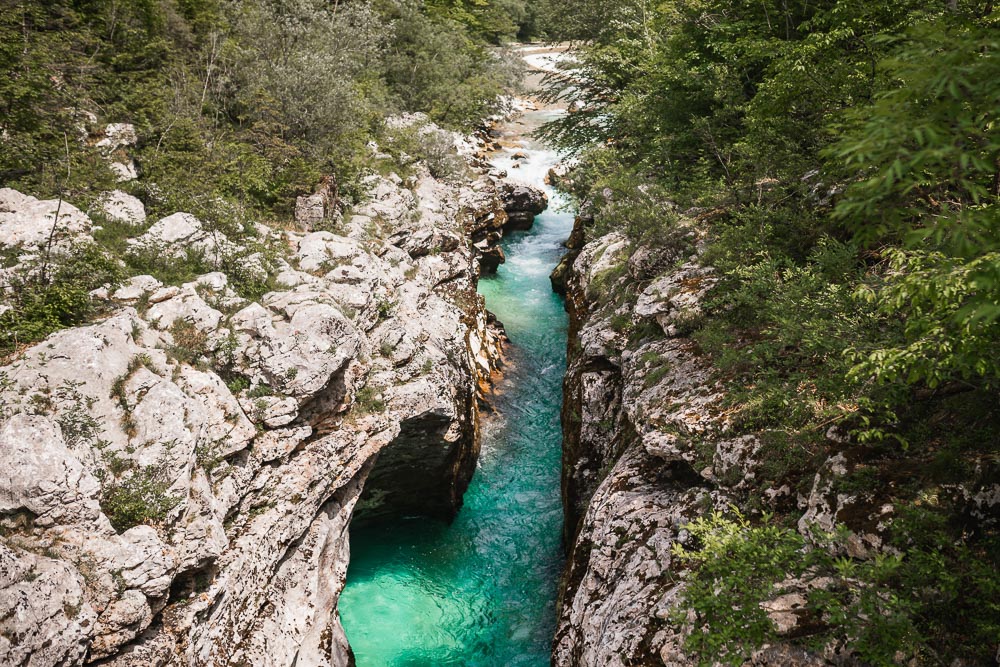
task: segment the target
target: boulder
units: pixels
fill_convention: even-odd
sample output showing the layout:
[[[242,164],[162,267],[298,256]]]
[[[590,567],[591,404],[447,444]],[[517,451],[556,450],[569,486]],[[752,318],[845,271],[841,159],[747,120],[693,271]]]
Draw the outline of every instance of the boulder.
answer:
[[[536,216],[545,210],[548,205],[548,198],[544,191],[529,185],[512,181],[503,181],[499,189],[503,207],[507,214],[508,219],[505,225],[505,231],[530,229]]]
[[[296,201],[294,216],[297,226],[304,231],[311,231],[317,225],[321,223],[326,216],[325,197],[321,194],[315,194],[306,196],[299,196]]]
[[[102,195],[97,202],[98,210],[102,212],[108,219],[138,226],[144,224],[146,220],[146,214],[144,205],[139,199],[120,190],[115,190]]]
[[[135,163],[130,159],[124,162],[113,161],[108,165],[115,177],[118,183],[123,183],[132,181],[138,178],[138,172]]]
[[[0,247],[12,248],[21,247],[32,249],[44,249],[52,238],[54,246],[62,246],[88,236],[93,226],[91,219],[79,209],[65,200],[40,200],[9,188],[0,188]]]
[[[492,275],[496,273],[500,264],[505,263],[506,258],[502,248],[498,244],[483,250],[479,255],[479,262],[480,270],[482,275]]]
[[[117,150],[128,147],[133,146],[137,143],[138,138],[135,126],[129,123],[111,123],[106,126],[104,130],[104,136],[97,142],[96,146],[106,154],[110,154]]]
[[[85,598],[83,577],[65,562],[10,548],[0,542],[0,665],[59,665],[82,664],[89,647],[89,641],[97,615]]]

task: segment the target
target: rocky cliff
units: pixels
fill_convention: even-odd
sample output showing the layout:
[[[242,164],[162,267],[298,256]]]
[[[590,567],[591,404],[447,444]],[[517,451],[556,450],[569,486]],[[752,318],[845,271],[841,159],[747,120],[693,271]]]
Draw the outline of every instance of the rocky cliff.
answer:
[[[632,321],[648,318],[667,332],[697,304],[697,295],[712,282],[709,273],[690,264],[642,292],[640,307],[630,286],[648,278],[649,265],[657,266],[679,257],[663,258],[635,252],[624,235],[612,234],[593,241],[571,255],[572,265],[565,272],[568,310],[570,314],[569,364],[564,386],[564,433],[563,488],[566,540],[571,545],[561,593],[559,622],[553,657],[554,665],[659,664],[661,658],[672,661],[669,645],[676,640],[665,622],[676,588],[670,548],[684,524],[706,507],[725,500],[691,467],[693,457],[680,446],[674,433],[705,432],[713,426],[707,408],[715,397],[704,368],[683,336],[641,343],[629,340]],[[647,361],[663,359],[666,372],[651,380],[647,376]],[[580,237],[586,219],[579,219],[574,237]],[[613,291],[628,297],[608,299]]]
[[[825,432],[826,446],[809,475],[783,480],[772,471],[780,466],[781,451],[767,447],[764,434],[735,429],[723,402],[728,388],[690,335],[702,315],[702,301],[717,281],[711,267],[703,265],[701,235],[695,222],[684,218],[672,237],[654,247],[638,247],[616,232],[594,239],[568,255],[562,271],[571,323],[563,412],[564,444],[563,490],[568,561],[562,582],[553,660],[556,667],[703,664],[685,650],[697,620],[684,595],[691,569],[682,552],[703,546],[689,531],[690,523],[713,512],[750,507],[753,517],[776,516],[807,544],[822,535],[839,535],[815,547],[849,558],[860,569],[877,556],[897,553],[887,542],[895,510],[897,462],[878,463],[885,450],[862,448],[836,427]],[[759,605],[774,634],[744,664],[763,665],[861,665],[852,654],[850,630],[821,635],[831,624],[808,598],[814,590],[859,592],[866,585],[840,579],[834,567],[826,577],[817,565],[794,577],[791,566]],[[974,531],[997,524],[1000,488],[988,473],[977,473],[958,485],[933,488],[935,503],[950,503]],[[885,483],[857,483],[860,475],[887,475]],[[797,639],[810,635],[822,636],[808,652]],[[580,240],[592,219],[580,218],[573,237]],[[732,624],[747,623],[745,612],[733,612]],[[808,548],[790,558],[803,562]]]
[[[11,357],[0,371],[0,643],[0,663],[24,665],[347,665],[353,661],[336,610],[348,563],[348,526],[367,482],[363,505],[369,518],[413,511],[447,517],[456,511],[478,455],[477,402],[498,364],[504,336],[476,293],[478,258],[500,238],[492,236],[477,252],[470,239],[484,226],[501,231],[507,216],[498,179],[481,173],[461,185],[436,179],[421,165],[410,166],[410,178],[371,176],[363,185],[369,195],[326,231],[280,231],[259,224],[233,239],[184,212],[150,223],[140,202],[120,191],[105,197],[97,219],[66,202],[40,201],[11,190],[0,190],[0,223],[7,281],[38,271],[37,257],[90,245],[100,219],[134,224],[127,246],[180,260],[192,248],[210,258],[240,257],[239,270],[272,277],[274,288],[257,301],[240,298],[225,271],[212,272],[175,286],[142,274],[93,294],[108,315],[85,326],[63,330]]]

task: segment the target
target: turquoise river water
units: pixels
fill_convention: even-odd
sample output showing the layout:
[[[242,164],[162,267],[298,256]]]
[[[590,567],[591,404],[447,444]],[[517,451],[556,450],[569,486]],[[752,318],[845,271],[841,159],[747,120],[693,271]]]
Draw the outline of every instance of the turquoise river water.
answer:
[[[509,363],[494,404],[498,413],[485,421],[481,459],[459,515],[450,526],[419,518],[401,519],[390,524],[351,530],[351,566],[340,602],[341,618],[360,667],[436,667],[440,666],[537,667],[548,665],[555,620],[555,598],[561,566],[560,429],[561,384],[565,368],[566,318],[561,299],[551,291],[548,275],[557,263],[572,227],[572,214],[560,210],[558,195],[547,188],[551,205],[528,232],[514,232],[502,242],[508,260],[493,277],[483,277],[479,288],[492,312],[504,323],[510,340]],[[545,172],[559,160],[554,152],[525,141],[526,163],[509,174],[542,188]],[[509,149],[493,161],[499,168],[512,167]],[[529,112],[521,123],[531,125],[544,119],[545,112]]]

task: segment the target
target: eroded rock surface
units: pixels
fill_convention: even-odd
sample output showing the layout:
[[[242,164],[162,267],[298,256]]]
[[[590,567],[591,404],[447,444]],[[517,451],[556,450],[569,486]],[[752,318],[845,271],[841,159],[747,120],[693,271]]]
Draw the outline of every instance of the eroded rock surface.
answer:
[[[676,620],[686,613],[681,606],[686,566],[673,555],[674,545],[688,545],[691,536],[683,526],[714,509],[727,509],[764,463],[760,440],[754,435],[733,435],[721,404],[725,392],[694,342],[685,336],[687,322],[700,316],[700,303],[715,281],[713,270],[701,264],[695,238],[659,249],[634,248],[623,235],[612,233],[583,245],[580,237],[586,218],[580,218],[560,280],[565,285],[570,322],[570,350],[563,409],[564,439],[563,482],[566,540],[571,546],[562,583],[553,664],[560,667],[699,664],[683,648],[690,625]],[[779,642],[755,653],[749,665],[830,665],[826,658]],[[764,607],[782,635],[793,636],[801,619],[795,589],[810,582],[787,582],[787,593]],[[828,506],[822,485],[807,502],[806,516],[833,513],[847,501],[836,499]],[[789,502],[787,486],[764,493],[769,502]]]
[[[0,664],[65,665],[99,661],[104,665],[348,665],[351,659],[336,608],[348,561],[347,527],[370,474],[364,505],[371,514],[414,510],[445,516],[456,511],[477,457],[477,401],[498,366],[503,335],[475,291],[479,271],[468,220],[490,225],[504,216],[495,182],[485,177],[464,186],[437,181],[418,165],[410,183],[391,175],[368,180],[369,199],[348,214],[336,231],[287,232],[277,240],[286,251],[255,266],[275,275],[276,289],[255,302],[241,298],[223,273],[210,273],[184,285],[164,285],[151,276],[137,276],[97,295],[114,304],[110,315],[89,325],[58,332],[0,367],[0,586]],[[253,252],[181,211],[137,232],[131,246],[170,255],[196,249],[211,256],[233,252],[253,263]],[[3,245],[25,249],[46,241],[57,204],[2,190]],[[64,232],[86,238],[92,225],[86,214],[63,202]],[[141,209],[120,192],[103,199],[104,215],[129,219]],[[129,140],[123,128],[107,133],[109,153]]]

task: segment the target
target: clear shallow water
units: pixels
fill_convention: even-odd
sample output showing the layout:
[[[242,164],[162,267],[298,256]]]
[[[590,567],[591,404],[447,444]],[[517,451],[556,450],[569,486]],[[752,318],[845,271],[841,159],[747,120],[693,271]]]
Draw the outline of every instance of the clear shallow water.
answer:
[[[572,213],[559,211],[558,197],[547,187],[551,205],[528,232],[516,232],[502,242],[507,258],[495,277],[484,277],[479,284],[488,306],[504,324],[511,341],[508,366],[495,405],[499,414],[485,423],[481,459],[459,515],[451,526],[420,519],[409,519],[351,531],[351,565],[339,608],[359,667],[426,667],[450,665],[484,667],[547,666],[554,626],[556,588],[562,564],[560,537],[562,514],[559,491],[561,434],[559,421],[567,323],[561,299],[552,292],[548,277],[564,250],[561,245],[572,229]],[[510,173],[514,178],[542,187],[545,172],[559,160],[555,152],[527,145],[528,163]],[[503,169],[512,164],[508,154],[493,161]],[[524,121],[537,123],[545,114],[532,111]]]

